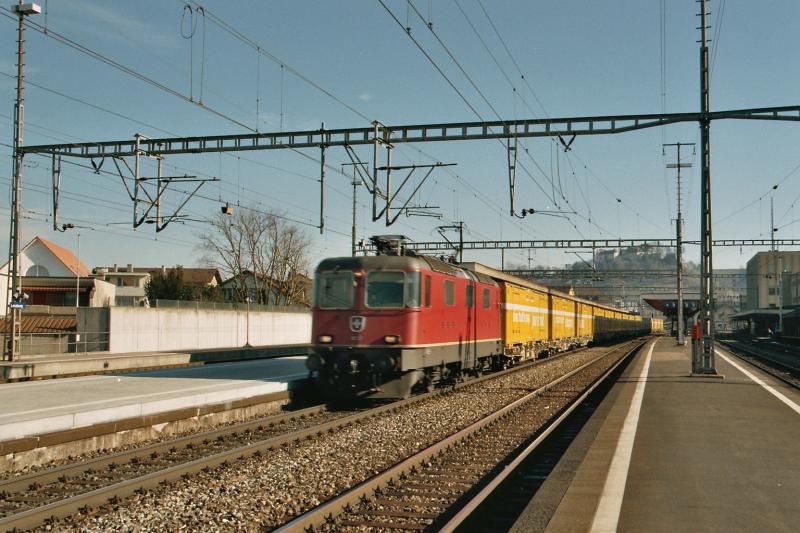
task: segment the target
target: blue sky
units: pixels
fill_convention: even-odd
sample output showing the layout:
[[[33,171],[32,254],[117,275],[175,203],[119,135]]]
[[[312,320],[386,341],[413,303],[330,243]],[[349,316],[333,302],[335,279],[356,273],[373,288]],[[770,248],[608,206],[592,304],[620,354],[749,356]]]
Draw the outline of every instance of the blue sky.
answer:
[[[193,20],[183,1],[104,2],[91,0],[48,0],[46,13],[31,20],[193,99],[251,128],[267,131],[366,126],[372,118],[391,124],[477,121],[477,117],[377,0],[236,2],[210,1],[192,5]],[[383,1],[484,119],[521,118],[699,111],[698,6],[693,0],[629,0],[544,2],[475,0]],[[392,228],[369,221],[365,190],[360,189],[358,237],[399,232],[419,241],[440,240],[435,226],[465,221],[467,239],[671,238],[674,234],[675,180],[664,164],[674,161],[674,151],[662,156],[661,142],[698,142],[697,125],[684,124],[612,136],[579,137],[567,155],[548,139],[526,139],[525,148],[517,178],[517,207],[557,210],[549,196],[566,196],[559,208],[578,213],[565,218],[540,215],[519,220],[509,217],[506,153],[496,140],[398,146],[393,164],[456,162],[450,171],[435,170],[414,201],[439,206],[442,219],[401,216]],[[130,138],[137,132],[151,137],[245,133],[248,129],[85,55],[35,30],[26,32],[26,145]],[[132,205],[119,179],[64,163],[59,221],[83,227],[62,234],[51,230],[49,162],[30,156],[24,169],[23,241],[38,235],[74,249],[80,231],[81,257],[89,266],[132,263],[140,265],[198,265],[197,235],[208,228],[202,221],[172,225],[157,235],[151,225],[131,229]],[[220,177],[220,182],[207,184],[185,210],[195,220],[213,216],[225,202],[278,212],[305,225],[313,243],[312,263],[326,256],[349,255],[351,186],[345,175],[328,172],[325,235],[318,233],[318,163],[289,150],[233,155],[169,156],[165,173]],[[712,128],[714,238],[768,238],[770,193],[774,198],[778,237],[799,238],[800,159],[796,147],[800,123],[717,121]],[[714,56],[711,101],[712,110],[799,104],[800,71],[794,22],[800,14],[796,1],[716,2],[710,4]],[[0,180],[6,200],[0,207],[0,246],[7,247],[14,86],[16,21],[0,16],[0,41],[7,51],[0,63],[2,153],[5,164]],[[684,175],[686,239],[699,238],[699,169],[696,165]],[[715,249],[716,268],[742,267],[756,249]],[[557,266],[577,260],[574,255],[555,250],[532,253],[533,263]],[[208,14],[213,14],[280,61],[271,60],[221,29]],[[499,265],[499,252],[466,253],[464,258]],[[487,105],[441,46],[437,35],[492,106]],[[328,162],[336,168],[349,160],[342,149],[329,149]],[[508,263],[527,264],[527,252],[506,255]],[[291,68],[336,97],[336,101],[291,72]],[[177,192],[165,201],[173,206],[184,198]],[[698,250],[689,246],[685,257],[697,261]],[[196,14],[198,4],[207,9],[206,19]],[[317,159],[318,149],[305,152]],[[359,149],[362,159],[372,151]]]

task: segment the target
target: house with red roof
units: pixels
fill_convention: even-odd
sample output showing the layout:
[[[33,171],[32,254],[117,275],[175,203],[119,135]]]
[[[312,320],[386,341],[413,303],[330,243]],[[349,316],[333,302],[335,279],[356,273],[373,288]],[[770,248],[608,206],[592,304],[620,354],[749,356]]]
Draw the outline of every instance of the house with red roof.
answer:
[[[76,299],[78,305],[88,307],[100,307],[113,305],[116,290],[113,285],[92,277],[88,268],[69,250],[37,236],[21,249],[19,258],[23,293],[27,295],[26,304],[31,305],[42,305],[76,307]],[[5,314],[8,309],[9,262],[0,267],[0,304]]]

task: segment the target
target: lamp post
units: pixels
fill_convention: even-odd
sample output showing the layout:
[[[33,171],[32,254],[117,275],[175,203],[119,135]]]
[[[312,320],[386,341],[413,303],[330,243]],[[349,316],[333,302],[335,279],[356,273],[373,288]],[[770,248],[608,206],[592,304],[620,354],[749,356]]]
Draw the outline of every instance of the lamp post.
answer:
[[[81,276],[80,275],[80,232],[77,235],[77,250],[76,273],[76,319],[77,317],[77,310],[79,307],[80,280]]]
[[[41,13],[41,7],[34,3],[24,3],[20,0],[16,5],[11,6],[11,11],[18,15],[17,83],[16,98],[14,112],[13,167],[13,180],[9,246],[10,264],[8,280],[7,303],[11,311],[12,319],[11,344],[6,343],[5,347],[9,361],[15,360],[19,353],[19,347],[21,331],[21,303],[18,299],[22,294],[22,284],[19,260],[19,243],[20,233],[19,228],[21,217],[21,205],[22,155],[20,148],[23,142],[24,117],[23,104],[23,61],[24,53],[23,49],[24,17]]]
[[[248,290],[248,295],[245,299],[246,305],[246,340],[245,347],[251,347],[249,339],[250,323],[249,319],[250,315],[250,305],[251,299],[249,295],[249,287]]]

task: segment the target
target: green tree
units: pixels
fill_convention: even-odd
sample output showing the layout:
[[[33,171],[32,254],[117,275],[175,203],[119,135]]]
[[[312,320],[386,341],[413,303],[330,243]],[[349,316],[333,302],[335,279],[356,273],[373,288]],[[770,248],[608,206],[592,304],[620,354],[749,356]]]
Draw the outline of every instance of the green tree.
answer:
[[[153,272],[145,286],[145,293],[148,298],[151,306],[155,306],[156,300],[160,299],[173,300],[188,300],[190,295],[190,290],[183,278],[183,270],[180,265],[165,272]]]
[[[151,306],[155,306],[157,299],[170,300],[175,300],[223,302],[223,294],[217,286],[206,286],[185,282],[182,267],[179,265],[164,272],[157,271],[152,273],[149,280],[145,286],[145,292]]]

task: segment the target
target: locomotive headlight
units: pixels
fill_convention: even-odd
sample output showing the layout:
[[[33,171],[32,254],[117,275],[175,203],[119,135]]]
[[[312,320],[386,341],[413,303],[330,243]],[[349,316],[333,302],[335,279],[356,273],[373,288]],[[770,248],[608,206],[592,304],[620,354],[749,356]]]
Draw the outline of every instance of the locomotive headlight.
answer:
[[[333,341],[333,337],[330,335],[319,335],[317,339],[318,343],[323,344],[329,344]]]
[[[400,341],[400,336],[398,335],[386,335],[384,338],[384,342],[387,344],[398,344]]]

